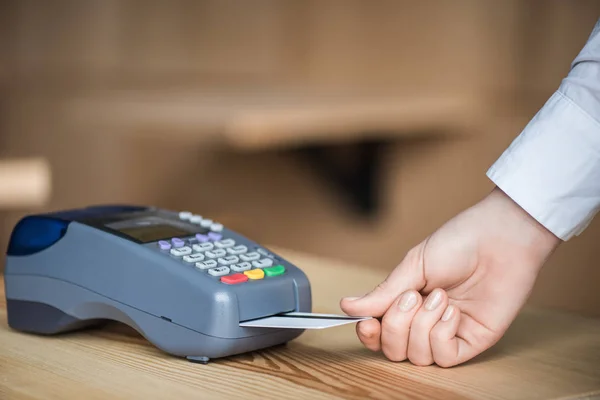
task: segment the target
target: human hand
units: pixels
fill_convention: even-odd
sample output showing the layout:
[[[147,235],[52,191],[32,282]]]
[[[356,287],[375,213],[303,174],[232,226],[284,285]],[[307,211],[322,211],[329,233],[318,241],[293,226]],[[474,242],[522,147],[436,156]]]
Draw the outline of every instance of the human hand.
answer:
[[[454,366],[469,360],[494,345],[503,335],[527,300],[541,267],[561,241],[548,231],[500,190],[496,189],[482,201],[453,218],[420,244],[413,248],[388,277],[371,292],[359,298],[343,298],[340,305],[348,315],[382,317],[380,322],[377,318],[357,323],[357,334],[362,343],[370,350],[381,351],[392,361],[408,360],[420,366],[436,364],[442,367]]]

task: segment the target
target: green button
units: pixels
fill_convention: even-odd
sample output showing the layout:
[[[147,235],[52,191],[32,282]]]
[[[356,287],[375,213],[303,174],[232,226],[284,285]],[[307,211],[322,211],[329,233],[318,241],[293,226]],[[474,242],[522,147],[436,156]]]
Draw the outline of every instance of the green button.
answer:
[[[267,268],[264,268],[263,271],[265,272],[266,276],[271,277],[281,275],[285,272],[285,267],[282,265],[279,265],[271,267]]]

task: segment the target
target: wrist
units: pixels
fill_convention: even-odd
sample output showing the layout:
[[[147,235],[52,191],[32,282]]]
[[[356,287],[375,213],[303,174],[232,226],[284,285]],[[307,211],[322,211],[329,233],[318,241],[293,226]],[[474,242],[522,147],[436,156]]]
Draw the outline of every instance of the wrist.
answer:
[[[555,235],[526,211],[517,203],[498,187],[495,187],[492,191],[482,202],[493,210],[491,214],[496,216],[495,223],[503,233],[510,235],[515,242],[532,250],[537,257],[543,259],[542,263],[563,241]]]

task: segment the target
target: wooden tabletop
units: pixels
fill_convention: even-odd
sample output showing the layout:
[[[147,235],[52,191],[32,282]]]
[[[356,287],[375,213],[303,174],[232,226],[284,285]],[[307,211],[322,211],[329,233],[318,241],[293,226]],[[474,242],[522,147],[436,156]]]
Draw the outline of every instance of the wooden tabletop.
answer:
[[[287,345],[211,362],[207,365],[196,364],[161,353],[130,328],[117,324],[102,329],[71,333],[54,337],[42,337],[14,332],[7,327],[3,285],[0,280],[0,399],[167,399],[299,399],[384,399],[399,398],[422,399],[551,399],[600,398],[600,321],[549,311],[527,310],[522,313],[502,340],[491,350],[471,362],[454,368],[422,367],[387,361],[383,356],[364,349],[355,336],[353,325],[306,333]],[[383,279],[381,272],[290,251],[274,249],[307,272],[313,286],[315,312],[339,312],[338,303],[340,296],[362,294]]]

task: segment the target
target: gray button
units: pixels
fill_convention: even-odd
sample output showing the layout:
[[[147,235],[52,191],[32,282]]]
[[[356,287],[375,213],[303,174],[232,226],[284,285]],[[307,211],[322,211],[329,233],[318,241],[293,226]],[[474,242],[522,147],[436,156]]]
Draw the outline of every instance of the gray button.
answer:
[[[222,265],[229,265],[234,264],[239,262],[239,258],[236,256],[229,256],[221,258],[218,259],[218,263]]]
[[[192,249],[191,248],[187,246],[183,246],[183,247],[176,248],[172,248],[170,251],[171,254],[178,257],[188,255],[192,253]]]
[[[217,258],[226,256],[227,253],[225,249],[212,249],[214,250],[206,251],[205,253],[206,257],[211,258]]]
[[[199,215],[192,215],[191,217],[190,215],[189,221],[194,224],[200,224],[202,220],[202,217]]]
[[[183,220],[188,220],[192,217],[192,213],[188,211],[183,211],[179,213],[179,218]]]
[[[200,226],[204,227],[205,228],[209,228],[213,223],[213,221],[209,219],[202,219],[201,223],[200,221]]]
[[[260,258],[260,254],[256,252],[249,252],[251,253],[242,254],[240,255],[240,259],[242,259],[244,261],[254,261],[259,259]]]
[[[276,257],[275,256],[266,250],[262,248],[257,248],[256,251],[257,252],[262,255],[266,257],[272,258]]]
[[[184,256],[183,259],[185,262],[192,263],[202,261],[204,260],[204,255],[201,253],[195,253],[193,254]]]
[[[217,277],[219,276],[223,276],[229,274],[230,270],[228,267],[223,266],[221,267],[220,267],[209,269],[208,273],[213,276]]]
[[[252,265],[257,268],[262,268],[269,267],[273,265],[273,260],[269,258],[264,258],[258,261],[254,261],[253,260]]]
[[[228,248],[227,251],[230,254],[234,255],[238,255],[246,253],[248,249],[246,246],[242,245],[238,245],[238,246]]]
[[[202,252],[212,250],[214,247],[213,243],[209,242],[205,242],[207,243],[203,243],[195,244],[192,246],[194,251],[198,252]]]
[[[198,262],[195,264],[196,268],[202,269],[203,270],[211,268],[214,268],[218,266],[218,264],[216,260],[206,260],[204,261]]]
[[[223,229],[223,225],[219,223],[213,223],[210,225],[210,229],[215,232],[221,232]]]
[[[249,262],[244,262],[236,264],[230,266],[231,270],[232,270],[235,272],[242,272],[248,270],[249,270],[253,267],[252,266]]]
[[[236,242],[232,239],[231,238],[227,239],[222,239],[224,240],[214,242],[214,245],[218,248],[228,248],[234,246]]]

